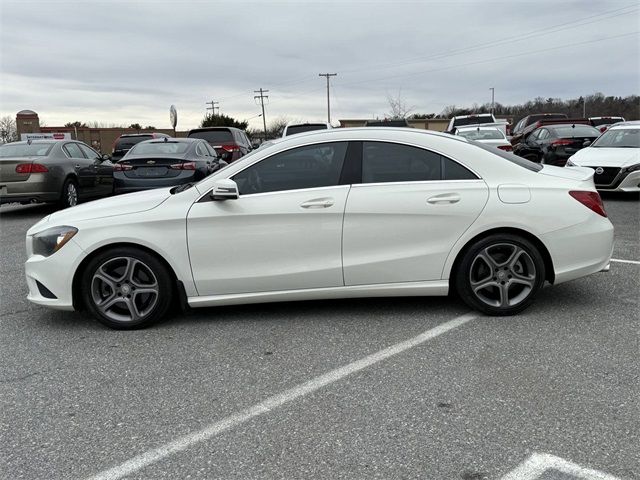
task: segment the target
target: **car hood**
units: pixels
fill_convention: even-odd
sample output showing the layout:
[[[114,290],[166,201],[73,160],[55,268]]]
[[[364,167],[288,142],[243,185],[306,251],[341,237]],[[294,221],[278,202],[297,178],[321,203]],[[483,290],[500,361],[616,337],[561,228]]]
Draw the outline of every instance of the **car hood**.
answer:
[[[587,147],[579,151],[570,158],[571,162],[580,166],[625,167],[640,163],[640,149],[636,148],[624,148],[592,147]]]
[[[69,225],[82,221],[135,213],[150,210],[161,204],[171,196],[170,188],[161,188],[111,197],[90,202],[56,212],[43,219],[32,227],[27,233],[31,235],[52,226]]]

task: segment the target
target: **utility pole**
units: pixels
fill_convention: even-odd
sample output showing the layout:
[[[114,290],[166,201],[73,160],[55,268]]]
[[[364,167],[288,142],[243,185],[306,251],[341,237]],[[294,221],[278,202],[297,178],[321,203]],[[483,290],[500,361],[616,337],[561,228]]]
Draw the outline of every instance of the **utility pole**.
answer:
[[[491,93],[492,91],[491,104],[491,114],[495,113],[494,112],[495,94],[495,89],[494,87],[490,87]]]
[[[216,108],[218,111],[218,115],[219,113],[219,102],[216,102],[212,100],[213,101],[207,102],[206,101],[206,105],[211,105],[211,107],[207,106],[206,110],[208,111],[211,110],[212,114],[215,115],[216,115]]]
[[[324,74],[320,74],[318,75],[322,77],[322,76],[326,77],[327,89],[327,119],[328,123],[331,123],[330,106],[330,77],[333,76],[337,76],[337,73],[326,73]]]
[[[254,95],[254,100],[258,99],[259,97],[262,110],[263,125],[264,129],[265,141],[267,140],[266,138],[267,134],[266,121],[264,105],[264,98],[269,99],[268,95],[264,95],[264,94],[269,92],[269,90],[264,90],[261,88],[258,90],[254,91],[254,93],[259,93],[259,95]]]

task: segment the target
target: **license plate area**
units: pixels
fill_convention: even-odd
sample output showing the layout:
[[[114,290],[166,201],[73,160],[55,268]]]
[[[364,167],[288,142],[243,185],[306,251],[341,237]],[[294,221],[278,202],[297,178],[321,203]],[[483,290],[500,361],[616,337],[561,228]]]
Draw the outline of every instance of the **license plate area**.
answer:
[[[154,177],[165,176],[167,172],[167,167],[140,167],[135,170],[137,176],[142,177]]]

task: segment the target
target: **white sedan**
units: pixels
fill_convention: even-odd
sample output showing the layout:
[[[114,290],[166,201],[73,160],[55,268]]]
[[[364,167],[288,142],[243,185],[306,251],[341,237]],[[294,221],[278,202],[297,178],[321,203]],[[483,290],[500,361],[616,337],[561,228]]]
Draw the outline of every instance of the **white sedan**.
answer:
[[[197,307],[263,302],[356,297],[445,295],[454,290],[469,306],[491,315],[512,315],[529,306],[545,282],[559,283],[608,269],[613,242],[613,229],[593,184],[593,169],[541,166],[502,151],[452,135],[398,128],[355,128],[305,133],[282,139],[255,151],[196,184],[130,194],[84,204],[43,218],[27,232],[26,275],[31,302],[63,310],[86,309],[108,327],[124,329],[146,326],[163,317],[173,303]]]
[[[496,147],[505,151],[512,151],[513,149],[512,145],[503,132],[503,131],[495,127],[478,125],[476,126],[470,126],[460,127],[456,129],[456,135],[462,136],[468,139]]]
[[[580,150],[569,159],[566,166],[571,167],[579,166],[592,168],[595,172],[594,179],[597,189],[624,192],[640,192],[640,120],[613,125],[599,137],[588,147]]]

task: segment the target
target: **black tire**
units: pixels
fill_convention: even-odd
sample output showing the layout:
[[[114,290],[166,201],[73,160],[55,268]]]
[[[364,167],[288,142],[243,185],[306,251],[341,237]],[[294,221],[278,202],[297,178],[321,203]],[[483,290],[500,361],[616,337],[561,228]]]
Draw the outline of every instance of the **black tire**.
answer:
[[[494,234],[478,241],[464,252],[456,270],[454,280],[455,289],[464,302],[472,308],[488,315],[497,316],[513,315],[526,309],[534,300],[545,281],[545,265],[541,254],[534,244],[522,237],[511,234]]]
[[[161,320],[166,314],[172,302],[174,290],[172,277],[165,265],[155,256],[143,250],[132,247],[117,247],[100,253],[90,260],[82,275],[81,290],[82,299],[87,309],[100,323],[114,329],[125,330],[145,328]]]
[[[64,183],[62,188],[60,201],[59,203],[62,208],[68,208],[77,205],[79,200],[78,185],[76,181],[71,178],[67,178]]]

